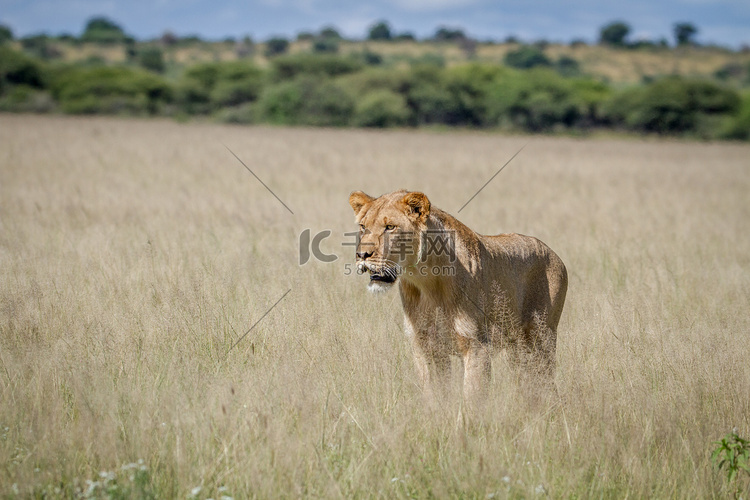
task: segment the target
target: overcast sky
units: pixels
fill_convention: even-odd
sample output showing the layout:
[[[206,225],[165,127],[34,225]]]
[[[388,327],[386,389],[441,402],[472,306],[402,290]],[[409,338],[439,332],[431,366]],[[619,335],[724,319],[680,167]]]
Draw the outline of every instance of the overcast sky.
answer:
[[[80,34],[89,17],[103,15],[120,24],[126,32],[140,39],[156,37],[169,30],[179,35],[195,34],[210,39],[250,35],[258,42],[276,34],[291,38],[301,31],[316,31],[331,24],[348,38],[364,38],[369,26],[379,20],[387,20],[395,32],[410,31],[420,38],[432,35],[439,26],[463,29],[467,34],[477,38],[501,40],[511,35],[527,40],[570,41],[574,39],[596,40],[600,26],[614,20],[623,20],[632,27],[632,39],[657,39],[665,37],[672,41],[672,27],[675,22],[691,22],[700,29],[697,38],[701,43],[715,43],[737,47],[750,43],[750,0],[571,0],[567,1],[543,0],[244,0],[0,0],[0,23],[10,26],[17,37],[42,32]]]

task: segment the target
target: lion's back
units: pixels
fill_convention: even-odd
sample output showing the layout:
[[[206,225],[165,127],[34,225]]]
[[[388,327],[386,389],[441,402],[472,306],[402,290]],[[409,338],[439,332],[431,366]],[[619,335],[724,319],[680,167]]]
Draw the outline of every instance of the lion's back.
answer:
[[[523,291],[523,297],[518,297],[522,317],[543,311],[547,317],[551,327],[555,328],[562,312],[568,285],[567,270],[561,258],[548,246],[537,238],[515,233],[509,233],[492,236],[482,236],[481,240],[487,251],[490,266],[494,268],[491,272],[505,275]]]

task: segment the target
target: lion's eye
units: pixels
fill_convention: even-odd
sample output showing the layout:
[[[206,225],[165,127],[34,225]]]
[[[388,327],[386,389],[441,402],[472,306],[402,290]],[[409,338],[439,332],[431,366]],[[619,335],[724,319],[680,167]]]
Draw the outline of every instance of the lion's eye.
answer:
[[[361,231],[365,231],[365,227],[364,224],[360,224],[359,226]]]
[[[387,225],[386,224],[385,229],[386,231],[390,231],[396,228],[396,226],[394,225],[389,225],[391,224]]]

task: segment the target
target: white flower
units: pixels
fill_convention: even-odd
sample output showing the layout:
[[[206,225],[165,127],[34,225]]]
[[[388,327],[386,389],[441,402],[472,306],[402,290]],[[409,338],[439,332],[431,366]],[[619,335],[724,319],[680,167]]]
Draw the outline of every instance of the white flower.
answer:
[[[192,488],[190,494],[192,496],[197,496],[200,492],[202,489],[201,485],[196,487]]]

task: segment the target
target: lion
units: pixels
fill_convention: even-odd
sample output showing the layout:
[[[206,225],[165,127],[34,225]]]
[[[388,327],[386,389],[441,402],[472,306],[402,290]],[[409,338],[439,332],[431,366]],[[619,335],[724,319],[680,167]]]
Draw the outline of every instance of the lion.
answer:
[[[536,238],[519,234],[479,235],[447,213],[432,206],[425,193],[400,190],[374,198],[360,191],[351,192],[349,201],[361,230],[355,256],[359,274],[368,273],[370,291],[387,291],[397,282],[404,313],[405,332],[411,341],[417,372],[424,392],[433,395],[438,387],[445,391],[450,374],[450,355],[458,355],[463,361],[463,396],[468,401],[481,400],[489,384],[491,373],[491,355],[497,348],[514,347],[513,352],[530,354],[538,373],[548,380],[554,377],[557,329],[562,312],[568,285],[567,270],[561,259],[546,245]]]

